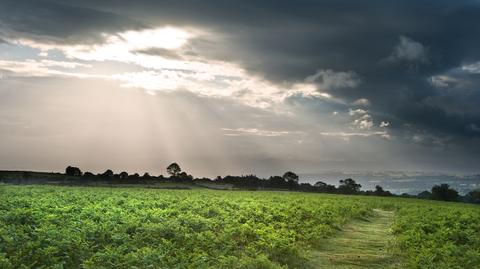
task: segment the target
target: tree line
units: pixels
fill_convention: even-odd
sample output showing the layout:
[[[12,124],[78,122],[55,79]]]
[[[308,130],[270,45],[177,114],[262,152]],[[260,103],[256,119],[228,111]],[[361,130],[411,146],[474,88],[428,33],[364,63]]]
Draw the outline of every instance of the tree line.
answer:
[[[173,163],[166,167],[168,178],[162,175],[156,176],[152,176],[148,173],[144,173],[141,177],[138,173],[130,174],[123,172],[116,174],[109,169],[102,173],[96,175],[90,172],[83,173],[78,167],[68,166],[65,171],[66,176],[76,177],[88,180],[104,180],[131,183],[166,182],[180,182],[207,183],[228,184],[238,188],[255,190],[262,189],[271,189],[340,194],[366,195],[383,196],[395,196],[446,201],[453,201],[473,203],[480,203],[480,190],[474,190],[462,197],[458,192],[447,184],[434,185],[430,191],[424,191],[416,195],[405,194],[397,195],[383,189],[380,185],[376,185],[374,190],[361,190],[362,186],[353,179],[349,178],[340,180],[338,187],[318,180],[315,184],[305,183],[299,183],[299,176],[290,170],[282,175],[284,176],[272,176],[268,178],[260,178],[255,175],[246,175],[236,176],[228,175],[224,177],[219,176],[213,179],[207,178],[196,178],[181,169],[177,163]]]

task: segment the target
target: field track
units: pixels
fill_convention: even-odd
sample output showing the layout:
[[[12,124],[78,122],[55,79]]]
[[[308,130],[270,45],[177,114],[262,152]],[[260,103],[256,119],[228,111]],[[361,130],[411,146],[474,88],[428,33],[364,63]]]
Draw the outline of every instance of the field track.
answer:
[[[345,228],[335,236],[325,241],[318,250],[312,252],[311,258],[312,260],[312,267],[321,269],[326,268],[341,269],[372,268],[382,268],[386,269],[401,268],[399,261],[395,257],[394,253],[393,236],[390,229],[394,216],[394,212],[374,209],[375,215],[369,219],[363,220],[357,220],[345,226]]]

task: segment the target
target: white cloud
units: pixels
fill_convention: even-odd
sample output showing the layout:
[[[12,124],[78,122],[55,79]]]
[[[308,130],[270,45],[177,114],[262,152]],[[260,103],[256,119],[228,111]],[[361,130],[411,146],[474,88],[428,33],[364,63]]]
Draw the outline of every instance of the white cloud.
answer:
[[[379,127],[383,128],[386,127],[387,127],[391,124],[388,122],[382,121],[379,126]]]
[[[186,44],[188,39],[192,36],[190,32],[180,29],[171,27],[166,27],[164,28],[151,29],[139,31],[129,31],[119,34],[121,39],[120,43],[125,43],[122,45],[130,47],[130,50],[152,48],[176,49]]]
[[[446,75],[436,75],[429,78],[429,80],[430,84],[438,88],[446,88],[450,87],[455,84],[459,83],[459,80],[450,76]]]
[[[369,100],[365,98],[361,98],[356,100],[351,104],[355,105],[362,106],[369,106],[371,104]]]
[[[461,69],[467,72],[472,73],[480,73],[480,62],[474,62],[476,63],[468,64],[461,66]]]
[[[363,109],[358,109],[352,110],[354,109],[349,109],[349,115],[353,117],[354,119],[350,124],[352,128],[356,129],[365,130],[369,130],[374,126],[372,118],[370,114],[368,114],[368,111]]]
[[[370,115],[366,114],[356,119],[350,124],[353,126],[363,130],[369,130],[374,125],[372,119]]]
[[[361,81],[354,72],[335,72],[331,70],[322,70],[300,82],[288,85],[273,83],[263,78],[250,74],[237,64],[203,57],[197,53],[193,54],[188,52],[195,49],[189,40],[198,37],[208,37],[213,34],[207,31],[195,29],[183,29],[168,27],[138,31],[130,31],[104,36],[105,43],[86,45],[75,45],[49,44],[27,39],[8,40],[12,43],[38,49],[42,55],[49,58],[49,52],[53,50],[61,51],[71,62],[58,62],[47,59],[40,61],[24,63],[14,62],[20,66],[5,68],[15,73],[27,76],[62,76],[67,75],[81,77],[91,77],[95,76],[72,72],[65,74],[65,70],[56,70],[60,68],[66,68],[87,67],[74,60],[91,63],[94,67],[98,62],[108,61],[131,65],[141,69],[140,71],[103,75],[102,71],[90,70],[98,77],[118,81],[123,87],[143,88],[150,93],[157,91],[171,91],[179,89],[187,90],[203,96],[231,98],[250,106],[279,111],[286,109],[282,104],[286,98],[297,95],[328,100],[332,102],[343,103],[328,93],[318,89],[318,86],[329,89],[336,88],[355,87]],[[167,57],[163,54],[138,53],[138,51],[156,49],[170,51],[181,57],[175,58]]]
[[[367,111],[362,109],[354,109],[356,110],[349,109],[349,115],[352,116],[362,115],[367,114]]]
[[[328,94],[317,91],[314,85],[303,83],[295,84],[290,86],[278,85],[254,76],[223,77],[207,72],[194,72],[178,70],[147,70],[149,71],[133,72],[113,75],[111,78],[121,82],[122,86],[142,88],[150,91],[161,90],[166,90],[170,91],[180,89],[188,90],[201,96],[220,97],[224,97],[234,99],[253,107],[257,107],[265,109],[270,108],[274,108],[281,105],[285,98],[298,94],[326,99],[333,98]]]
[[[60,61],[46,60],[47,59],[38,60],[26,59],[28,60],[20,61],[0,60],[0,70],[11,72],[11,76],[26,76],[37,77],[60,76],[83,77],[91,77],[91,75],[86,74],[74,71],[73,69],[80,67],[88,68],[92,67],[90,65],[73,62]],[[61,70],[66,69],[68,70]]]
[[[136,53],[140,50],[145,50],[159,48],[174,51],[180,53],[189,40],[200,35],[208,35],[208,33],[195,29],[190,29],[186,30],[168,27],[155,29],[139,31],[129,31],[105,37],[105,43],[88,45],[68,45],[44,43],[27,39],[9,40],[10,43],[26,46],[38,49],[43,52],[47,52],[53,50],[58,50],[64,53],[67,58],[85,61],[114,61],[123,63],[132,64],[149,69],[161,70],[170,69],[194,72],[207,72],[214,75],[223,76],[240,76],[245,75],[245,71],[237,66],[226,62],[218,61],[185,55],[184,60],[166,58],[159,55],[151,55]]]
[[[223,131],[225,131],[225,135],[228,136],[245,136],[243,135],[252,136],[257,136],[274,137],[286,135],[291,134],[291,132],[287,131],[278,131],[264,130],[253,128],[238,128],[234,129],[230,128],[222,128]]]
[[[307,77],[305,82],[312,83],[316,83],[320,89],[325,90],[334,90],[340,88],[354,88],[358,86],[361,82],[361,80],[357,74],[353,71],[343,72],[336,72],[332,70],[329,69],[325,70],[319,70],[313,75]]]
[[[17,39],[9,39],[8,42],[27,46],[41,50],[44,53],[48,53],[48,51],[56,49],[66,52],[66,55],[70,57],[89,60],[104,60],[116,57],[120,59],[128,52],[145,49],[156,48],[160,48],[172,50],[181,48],[191,38],[195,35],[195,30],[189,31],[177,28],[169,27],[161,27],[163,28],[150,29],[138,31],[129,31],[108,35],[104,34],[105,42],[103,43],[87,45],[66,45],[50,43],[44,43],[25,38]]]
[[[419,42],[413,40],[413,39],[403,36],[399,36],[399,43],[395,46],[393,51],[391,55],[386,60],[397,62],[395,61],[404,61],[422,63],[428,63],[428,49],[424,45]]]
[[[376,132],[320,132],[320,135],[325,136],[327,136],[339,138],[344,140],[348,140],[353,137],[371,137],[376,136],[387,139],[391,139],[391,136],[385,131],[378,131]]]

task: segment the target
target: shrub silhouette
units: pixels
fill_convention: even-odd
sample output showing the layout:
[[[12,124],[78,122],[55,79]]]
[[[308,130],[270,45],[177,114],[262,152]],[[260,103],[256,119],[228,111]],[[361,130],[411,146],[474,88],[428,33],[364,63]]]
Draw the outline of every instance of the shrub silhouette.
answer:
[[[81,170],[77,167],[68,166],[65,171],[65,174],[69,176],[81,176],[82,174]]]
[[[167,172],[170,176],[175,178],[176,176],[177,178],[177,174],[181,172],[181,170],[180,166],[176,163],[173,163],[171,164],[166,168]]]
[[[359,192],[361,188],[361,185],[355,182],[356,181],[350,178],[346,178],[348,179],[340,180],[340,184],[338,188],[339,190],[339,192],[346,194],[354,194]]]
[[[431,198],[435,200],[450,201],[458,201],[459,195],[457,191],[453,189],[447,184],[442,184],[440,185],[436,185],[432,188],[431,192],[432,194]]]

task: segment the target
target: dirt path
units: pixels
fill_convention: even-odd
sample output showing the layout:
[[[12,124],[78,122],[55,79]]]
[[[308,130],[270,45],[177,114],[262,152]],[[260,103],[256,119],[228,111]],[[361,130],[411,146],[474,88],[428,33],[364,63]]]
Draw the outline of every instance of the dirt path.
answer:
[[[393,247],[393,236],[390,229],[394,216],[393,212],[374,209],[375,216],[367,220],[358,220],[349,224],[338,234],[334,237],[325,241],[322,245],[320,249],[312,252],[311,260],[313,268],[327,268],[331,269],[340,268],[345,269],[368,268],[380,268],[385,269],[402,268],[399,261],[392,253]]]

